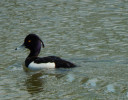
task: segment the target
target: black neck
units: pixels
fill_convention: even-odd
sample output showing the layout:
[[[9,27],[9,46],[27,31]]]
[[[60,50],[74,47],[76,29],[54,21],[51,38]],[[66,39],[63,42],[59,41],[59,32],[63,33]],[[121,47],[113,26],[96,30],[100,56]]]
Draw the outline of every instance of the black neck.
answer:
[[[29,53],[28,57],[38,56],[39,54],[39,52],[35,51],[37,52],[31,51],[30,50],[30,55]]]
[[[40,52],[40,48],[36,49],[30,50],[30,55],[29,53],[28,57],[34,57],[32,56],[37,57],[38,56]]]

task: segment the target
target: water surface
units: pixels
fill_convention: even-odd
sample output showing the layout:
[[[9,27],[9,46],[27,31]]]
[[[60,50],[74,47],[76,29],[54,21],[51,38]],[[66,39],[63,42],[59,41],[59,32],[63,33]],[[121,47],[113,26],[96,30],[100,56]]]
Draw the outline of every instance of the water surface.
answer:
[[[0,100],[8,99],[12,100],[21,99],[36,99],[43,100],[41,99],[50,100],[116,100],[127,100],[128,98],[128,56],[128,24],[128,0],[101,0],[103,1],[95,0],[56,0],[52,1],[48,0],[1,0],[0,5],[0,81]],[[74,63],[80,67],[72,69],[63,69],[51,70],[45,69],[40,72],[24,72],[22,64],[30,51],[24,50],[15,51],[14,49],[18,46],[22,44],[25,36],[30,33],[34,33],[38,34],[45,44],[45,48],[42,49],[40,56],[44,56],[55,55],[61,57]]]

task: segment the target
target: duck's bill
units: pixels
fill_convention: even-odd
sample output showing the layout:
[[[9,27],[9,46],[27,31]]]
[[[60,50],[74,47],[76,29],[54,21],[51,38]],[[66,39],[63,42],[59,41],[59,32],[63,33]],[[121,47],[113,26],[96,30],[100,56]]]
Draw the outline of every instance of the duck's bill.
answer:
[[[20,49],[25,48],[24,44],[22,44],[22,45],[16,48],[15,50],[19,50]]]

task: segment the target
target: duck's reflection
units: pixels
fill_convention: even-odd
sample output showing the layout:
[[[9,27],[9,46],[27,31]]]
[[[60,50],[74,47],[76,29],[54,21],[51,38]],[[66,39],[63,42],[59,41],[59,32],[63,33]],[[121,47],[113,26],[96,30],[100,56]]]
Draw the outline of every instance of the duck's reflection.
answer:
[[[30,76],[29,75],[25,83],[27,91],[31,94],[33,95],[33,94],[42,92],[43,90],[43,85],[44,87],[43,83],[44,85],[44,81],[42,77],[41,79],[42,73],[37,73],[35,74],[34,74]]]
[[[28,92],[33,95],[34,94],[36,94],[44,91],[43,88],[44,87],[47,80],[46,78],[54,77],[58,79],[56,80],[58,80],[63,77],[64,77],[66,72],[63,72],[63,73],[59,71],[59,74],[58,71],[53,71],[47,72],[41,71],[41,72],[29,74],[25,82],[25,85]],[[45,77],[46,76],[48,77]]]

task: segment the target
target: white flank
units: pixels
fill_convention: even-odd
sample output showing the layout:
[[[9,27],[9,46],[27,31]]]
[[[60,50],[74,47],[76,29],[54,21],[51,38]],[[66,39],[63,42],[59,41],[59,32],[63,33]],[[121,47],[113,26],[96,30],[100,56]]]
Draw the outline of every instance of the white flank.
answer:
[[[38,63],[31,62],[28,66],[29,69],[34,71],[43,69],[44,68],[55,68],[55,63],[51,62],[45,63],[36,64]]]

